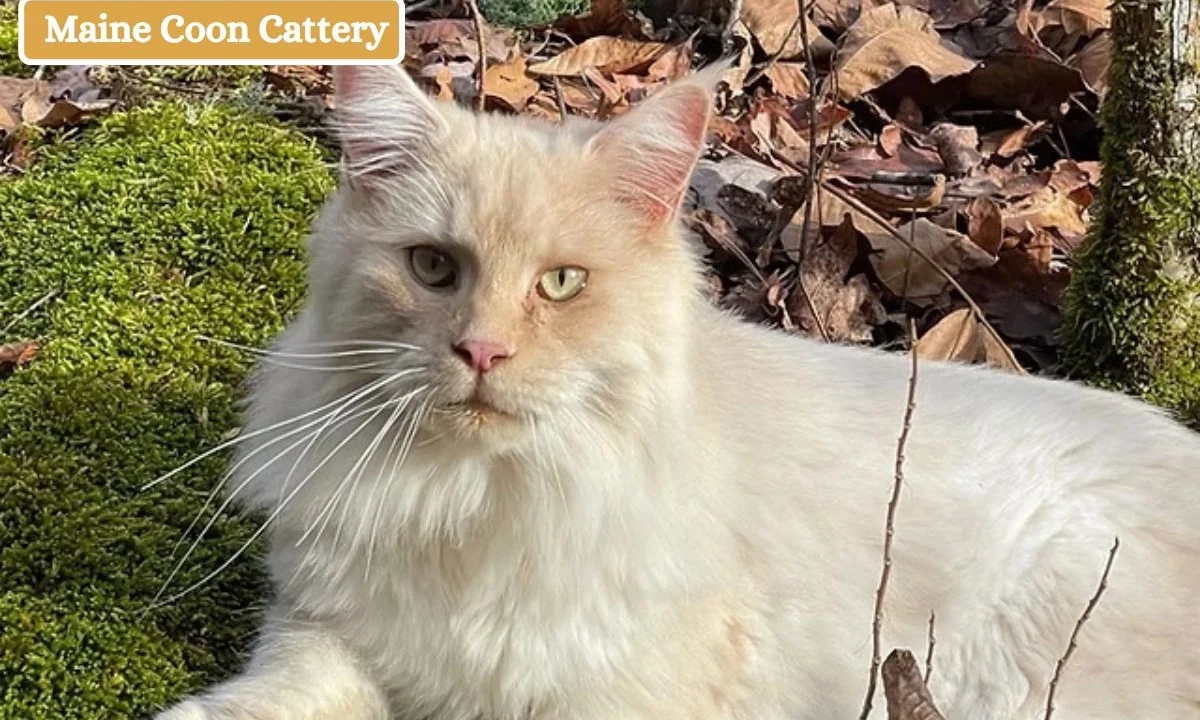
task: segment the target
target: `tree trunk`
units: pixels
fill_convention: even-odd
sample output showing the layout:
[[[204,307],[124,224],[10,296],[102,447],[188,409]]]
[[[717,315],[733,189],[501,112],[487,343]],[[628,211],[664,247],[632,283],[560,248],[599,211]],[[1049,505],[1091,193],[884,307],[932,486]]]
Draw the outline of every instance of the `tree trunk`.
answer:
[[[1184,420],[1200,428],[1200,107],[1196,107],[1200,77],[1200,0],[1116,0],[1112,9],[1113,60],[1110,70],[1110,89],[1102,107],[1104,175],[1092,228],[1076,257],[1074,275],[1065,301],[1063,333],[1066,368],[1072,375],[1106,388],[1134,393],[1179,414]]]

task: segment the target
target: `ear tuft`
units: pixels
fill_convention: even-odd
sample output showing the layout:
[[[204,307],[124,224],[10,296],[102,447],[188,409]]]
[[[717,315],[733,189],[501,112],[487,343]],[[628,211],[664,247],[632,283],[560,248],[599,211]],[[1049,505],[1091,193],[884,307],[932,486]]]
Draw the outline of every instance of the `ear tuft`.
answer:
[[[430,97],[422,91],[400,66],[335,66],[333,73],[335,93],[334,126],[343,149],[343,171],[350,181],[367,181],[393,175],[407,167],[419,162],[435,148],[438,141],[446,131],[446,122]]]
[[[615,192],[621,201],[636,209],[650,227],[656,227],[674,218],[703,145],[711,109],[713,89],[720,75],[721,68],[711,67],[667,86],[593,136],[590,144],[592,151],[609,163],[616,177]]]

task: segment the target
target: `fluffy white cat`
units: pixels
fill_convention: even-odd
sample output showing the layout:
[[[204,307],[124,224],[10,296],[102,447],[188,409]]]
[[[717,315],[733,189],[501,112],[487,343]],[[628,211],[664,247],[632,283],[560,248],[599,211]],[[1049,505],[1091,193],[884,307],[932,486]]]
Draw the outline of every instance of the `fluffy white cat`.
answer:
[[[311,297],[258,375],[230,492],[269,520],[275,598],[251,661],[241,674],[163,713],[162,720],[670,720],[847,720],[858,716],[870,662],[872,606],[908,376],[905,356],[813,342],[749,324],[709,306],[701,294],[701,262],[674,217],[705,138],[711,76],[678,81],[610,124],[555,126],[432,102],[398,69],[345,67],[336,70],[345,180],[311,235]],[[1056,720],[1179,720],[1200,715],[1200,437],[1136,401],[1070,384],[927,362],[920,369],[882,645],[923,650],[929,613],[936,610],[938,635],[931,690],[950,720],[1040,719],[1054,665],[1096,584],[1114,536],[1123,542],[1108,585],[1058,689]]]

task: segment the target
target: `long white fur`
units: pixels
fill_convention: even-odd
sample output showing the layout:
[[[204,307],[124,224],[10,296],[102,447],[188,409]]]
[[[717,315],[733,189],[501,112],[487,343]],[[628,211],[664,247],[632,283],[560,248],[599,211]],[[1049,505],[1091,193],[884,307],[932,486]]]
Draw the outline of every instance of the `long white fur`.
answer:
[[[613,126],[549,128],[521,119],[477,116],[427,100],[401,72],[362,68],[342,71],[346,139],[378,154],[349,160],[351,179],[315,225],[310,303],[278,343],[283,352],[365,336],[424,348],[395,356],[390,371],[421,367],[395,394],[433,388],[392,417],[317,438],[313,452],[239,465],[240,501],[273,518],[269,566],[278,590],[251,662],[239,675],[161,714],[160,720],[604,719],[843,720],[858,715],[869,662],[871,617],[895,447],[905,400],[908,362],[895,355],[812,342],[750,325],[708,306],[698,293],[699,262],[673,224],[642,238],[634,210],[605,194],[618,180],[664,201],[674,193],[652,163],[693,163],[699,144],[673,141],[675,99],[708,90],[703,79],[657,96]],[[1122,542],[1106,594],[1086,627],[1057,694],[1057,720],[1179,720],[1200,715],[1200,455],[1199,437],[1134,400],[1073,385],[939,363],[922,363],[896,533],[893,574],[883,625],[883,647],[923,648],[929,611],[938,613],[932,691],[947,717],[957,720],[1030,720],[1041,717],[1049,679],[1077,616],[1093,591],[1114,535]],[[270,364],[262,366],[246,426],[250,434],[347,395],[376,375],[310,372]],[[446,413],[471,380],[449,347],[464,332],[506,332],[518,350],[487,378],[496,401],[522,418],[508,424]],[[480,263],[467,293],[438,299],[412,287],[395,248],[442,237],[466,243]],[[546,262],[588,261],[590,284],[573,306],[545,307],[528,293]],[[607,151],[613,133],[647,132],[649,155]],[[328,506],[339,516],[337,532],[310,532]],[[295,463],[305,479],[280,492]]]

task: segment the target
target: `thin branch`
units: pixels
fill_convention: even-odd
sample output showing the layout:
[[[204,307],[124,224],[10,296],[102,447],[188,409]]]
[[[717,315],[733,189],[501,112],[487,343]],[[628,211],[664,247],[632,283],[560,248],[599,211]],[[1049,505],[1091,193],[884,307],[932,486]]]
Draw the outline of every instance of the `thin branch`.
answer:
[[[819,169],[817,161],[817,137],[818,133],[817,112],[818,101],[816,76],[807,23],[807,12],[804,1],[798,3],[798,24],[801,34],[802,47],[806,60],[806,71],[809,87],[809,131],[807,167],[807,200],[805,204],[799,246],[798,275],[801,289],[822,339],[828,343],[831,339],[829,333],[804,285],[800,268],[806,255],[813,214],[815,196],[814,192],[819,175]]]
[[[778,50],[770,56],[766,62],[759,68],[749,75],[743,83],[744,86],[749,87],[762,78],[768,70],[776,64],[786,49],[788,43],[795,32],[802,22],[803,13],[802,10],[790,26],[782,41]],[[807,36],[803,39],[807,42]]]
[[[478,92],[476,99],[476,107],[477,111],[484,111],[486,102],[485,83],[487,68],[487,60],[484,21],[476,0],[465,0],[475,29],[479,59],[478,60],[478,78],[477,82]]]
[[[565,122],[567,118],[567,110],[564,99],[561,82],[558,75],[553,76],[553,81],[556,97],[556,102],[560,118],[560,122]]]
[[[1114,542],[1108,554],[1107,560],[1096,591],[1087,604],[1082,614],[1077,621],[1070,636],[1068,645],[1063,655],[1057,662],[1055,669],[1048,691],[1044,720],[1051,720],[1055,708],[1054,699],[1058,684],[1064,668],[1077,647],[1077,641],[1080,630],[1088,619],[1107,588],[1108,578],[1120,543],[1119,538],[1114,538]]]
[[[26,309],[13,318],[0,332],[0,336],[7,335],[9,331],[43,305],[51,300],[60,292],[57,288],[49,291],[42,296]]]
[[[895,530],[895,520],[904,480],[903,468],[905,459],[905,450],[911,430],[912,420],[916,405],[915,399],[918,374],[918,361],[915,326],[911,318],[909,324],[911,367],[902,427],[897,444],[892,492],[887,508],[881,575],[875,596],[874,612],[872,622],[872,657],[867,690],[859,720],[866,720],[870,714],[876,689],[881,661],[881,642],[883,609],[892,567],[892,547]]]
[[[985,330],[996,340],[1013,366],[1021,367],[1010,349],[993,325],[988,321],[982,309],[950,272],[922,249],[907,238],[878,213],[849,192],[825,181],[821,181],[821,186],[829,191],[852,208],[870,219],[900,242],[911,249],[919,257],[927,263],[961,295]]]
[[[935,627],[935,612],[931,611],[928,625],[927,646],[925,664],[924,680],[927,684],[932,673],[934,651],[936,640],[934,631]]]

